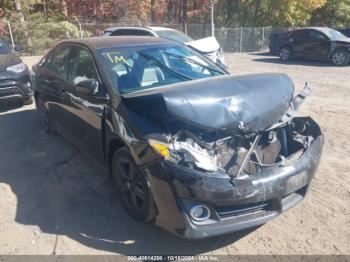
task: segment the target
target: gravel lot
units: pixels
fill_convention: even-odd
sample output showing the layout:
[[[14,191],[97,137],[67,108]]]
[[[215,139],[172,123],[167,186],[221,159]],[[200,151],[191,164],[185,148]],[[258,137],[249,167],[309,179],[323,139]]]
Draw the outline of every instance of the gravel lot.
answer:
[[[192,242],[180,239],[163,231],[155,226],[139,224],[128,218],[119,205],[107,175],[75,148],[59,136],[47,136],[40,127],[34,105],[0,114],[0,254],[106,254],[110,253],[127,255],[136,254],[211,254],[215,255],[224,254],[350,254],[350,104],[350,66],[338,68],[324,62],[295,61],[286,65],[281,64],[278,59],[265,53],[256,54],[235,54],[225,56],[233,74],[268,72],[284,72],[291,75],[299,91],[307,80],[313,88],[313,94],[304,105],[301,115],[310,115],[322,126],[326,139],[324,153],[320,167],[312,184],[307,198],[300,204],[269,223],[256,229],[210,239]],[[38,60],[38,57],[23,58],[29,65]]]

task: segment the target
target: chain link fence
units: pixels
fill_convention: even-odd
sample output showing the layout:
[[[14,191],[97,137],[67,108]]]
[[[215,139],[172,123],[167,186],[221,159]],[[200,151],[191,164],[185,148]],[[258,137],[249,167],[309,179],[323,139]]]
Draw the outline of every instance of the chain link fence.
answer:
[[[102,36],[105,29],[114,26],[141,26],[137,24],[130,23],[126,24],[102,23],[84,23],[77,20],[73,21],[52,22],[42,23],[29,23],[25,30],[22,25],[14,23],[11,24],[14,41],[15,45],[22,47],[26,50],[26,54],[35,55],[40,55],[44,53],[58,42],[65,39],[95,36]],[[253,52],[267,49],[269,45],[269,35],[274,29],[270,27],[263,27],[259,28],[215,28],[215,36],[222,47],[223,51],[228,53],[237,52]],[[183,31],[195,40],[206,37],[211,36],[211,26],[208,24],[204,25],[200,24],[186,24]],[[0,22],[0,37],[7,39],[11,44],[8,25]],[[161,26],[180,30],[183,26],[179,24],[155,24],[152,26]]]

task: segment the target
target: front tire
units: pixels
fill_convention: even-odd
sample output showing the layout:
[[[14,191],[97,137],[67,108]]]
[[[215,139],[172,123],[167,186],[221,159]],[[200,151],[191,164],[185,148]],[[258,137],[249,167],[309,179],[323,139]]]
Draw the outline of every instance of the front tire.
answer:
[[[286,62],[290,61],[292,58],[292,51],[290,47],[286,46],[284,47],[282,47],[280,51],[280,57],[281,61]]]
[[[145,173],[138,168],[129,151],[127,148],[123,147],[115,152],[112,159],[112,176],[118,195],[121,204],[127,213],[136,220],[142,222],[147,222],[153,219],[155,212],[152,195]]]
[[[48,111],[45,106],[43,101],[40,97],[36,100],[36,104],[39,115],[41,125],[47,134],[52,135],[56,133],[54,127],[52,120],[49,115]]]
[[[346,52],[348,51],[341,49],[339,49],[335,51],[332,56],[332,61],[334,65],[339,66],[344,66],[348,65],[350,57],[349,56],[349,52]]]

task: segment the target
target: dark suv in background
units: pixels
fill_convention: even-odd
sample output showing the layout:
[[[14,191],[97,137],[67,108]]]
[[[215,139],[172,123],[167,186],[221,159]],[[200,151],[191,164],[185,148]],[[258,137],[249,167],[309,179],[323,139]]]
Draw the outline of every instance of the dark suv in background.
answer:
[[[16,46],[13,52],[4,40],[0,39],[0,108],[1,110],[14,107],[30,104],[32,103],[32,90],[28,67],[23,63],[21,59],[16,53],[24,50]]]
[[[272,53],[279,54],[281,61],[288,61],[294,58],[304,58],[320,60],[327,60],[338,66],[344,66],[349,63],[350,55],[350,39],[338,31],[328,28],[303,28],[294,30],[286,32],[270,34],[270,49]]]

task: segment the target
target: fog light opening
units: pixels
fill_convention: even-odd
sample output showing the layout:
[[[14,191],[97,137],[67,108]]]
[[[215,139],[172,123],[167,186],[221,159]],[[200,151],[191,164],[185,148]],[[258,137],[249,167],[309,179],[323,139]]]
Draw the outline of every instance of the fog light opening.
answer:
[[[191,208],[190,213],[191,218],[197,221],[201,222],[206,220],[209,219],[210,215],[210,209],[207,207],[203,205],[196,205]]]

